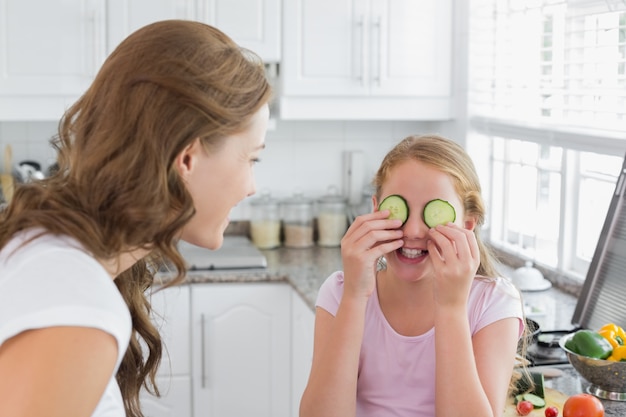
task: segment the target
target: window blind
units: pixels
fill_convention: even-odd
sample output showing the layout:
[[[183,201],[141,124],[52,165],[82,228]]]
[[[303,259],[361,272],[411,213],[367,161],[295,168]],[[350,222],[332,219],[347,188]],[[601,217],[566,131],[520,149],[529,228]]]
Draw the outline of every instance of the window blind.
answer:
[[[624,141],[622,148],[626,147],[626,0],[471,0],[470,15],[470,57],[468,103],[468,112],[473,128],[486,133],[498,134],[497,129],[511,133],[520,132],[533,133],[533,140],[546,143],[554,137],[536,132],[566,132],[559,137],[568,145],[568,133],[576,131],[578,135],[571,135],[573,149],[585,146],[579,135],[608,138],[602,145],[616,153],[615,140]]]

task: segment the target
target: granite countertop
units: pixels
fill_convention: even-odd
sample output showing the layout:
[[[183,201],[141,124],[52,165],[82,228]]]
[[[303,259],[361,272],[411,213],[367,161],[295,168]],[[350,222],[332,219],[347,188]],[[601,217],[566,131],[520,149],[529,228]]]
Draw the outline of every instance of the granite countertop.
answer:
[[[282,248],[270,250],[261,250],[267,260],[267,268],[261,268],[222,270],[196,270],[187,272],[186,283],[192,284],[197,283],[253,282],[288,282],[307,304],[314,310],[318,289],[327,277],[333,272],[341,269],[341,256],[339,248],[315,247],[302,249]],[[168,274],[160,274],[163,281],[167,281]]]
[[[342,268],[340,248],[314,247],[303,249],[281,248],[270,250],[261,250],[267,259],[267,268],[255,269],[201,271],[189,271],[187,275],[187,283],[252,282],[288,282],[313,310],[319,287],[330,274]],[[576,305],[577,297],[553,287],[543,291],[522,293],[528,316],[538,322],[542,330],[568,330],[573,328],[571,320]],[[589,384],[569,365],[555,365],[548,368],[557,368],[562,376],[546,379],[546,386],[560,391],[568,395],[585,392]],[[626,416],[626,401],[601,400],[604,404],[606,416]],[[505,266],[503,272],[506,276],[509,272]],[[537,371],[543,367],[536,367]]]

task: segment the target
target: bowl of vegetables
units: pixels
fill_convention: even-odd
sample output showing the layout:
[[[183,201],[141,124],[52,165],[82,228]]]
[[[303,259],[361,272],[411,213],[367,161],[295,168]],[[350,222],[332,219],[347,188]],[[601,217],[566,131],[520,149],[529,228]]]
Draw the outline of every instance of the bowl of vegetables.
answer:
[[[626,401],[626,337],[622,328],[614,324],[607,324],[597,331],[582,329],[564,336],[559,341],[559,345],[565,352],[569,362],[580,375],[591,384],[586,391],[600,398],[619,401]]]

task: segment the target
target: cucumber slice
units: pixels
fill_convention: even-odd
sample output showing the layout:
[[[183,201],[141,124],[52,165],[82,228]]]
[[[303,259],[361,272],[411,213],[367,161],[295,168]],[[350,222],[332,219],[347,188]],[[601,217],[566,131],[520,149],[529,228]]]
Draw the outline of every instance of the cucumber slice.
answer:
[[[435,199],[428,202],[425,206],[423,212],[423,217],[425,224],[431,228],[441,224],[446,224],[449,222],[454,222],[456,218],[456,213],[452,205],[447,201],[439,199]]]
[[[519,394],[515,396],[514,400],[514,404],[516,405],[520,402],[522,401],[526,401],[530,402],[533,406],[535,408],[541,408],[545,407],[546,403],[545,399],[531,393],[526,393],[524,394]]]
[[[409,214],[409,210],[408,205],[406,201],[402,196],[395,194],[390,195],[383,199],[379,205],[379,210],[389,210],[390,212],[389,219],[400,219],[403,225],[408,218]]]
[[[545,407],[546,403],[544,399],[538,396],[531,393],[525,393],[527,394],[523,394],[523,400],[529,401],[532,405],[533,404],[534,408],[541,408]]]

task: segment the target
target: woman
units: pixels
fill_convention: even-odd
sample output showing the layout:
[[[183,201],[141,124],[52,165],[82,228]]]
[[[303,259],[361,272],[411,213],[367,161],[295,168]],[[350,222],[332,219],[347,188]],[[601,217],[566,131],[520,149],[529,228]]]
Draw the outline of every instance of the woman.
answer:
[[[520,294],[507,280],[497,277],[493,261],[480,239],[479,228],[484,220],[484,208],[478,179],[471,160],[462,147],[452,141],[437,136],[407,137],[386,155],[374,179],[373,213],[358,216],[342,239],[341,248],[344,270],[332,274],[321,287],[317,302],[313,361],[309,381],[301,402],[300,416],[335,416],[478,417],[501,416],[512,375],[518,340],[524,328]],[[438,199],[450,202],[456,214],[455,220],[432,228],[426,224],[422,213],[428,202]],[[406,199],[408,214],[406,222],[389,217],[391,211],[378,209],[381,201],[392,194]]]
[[[175,245],[179,239],[211,249],[220,248],[231,208],[255,191],[253,166],[264,146],[271,92],[262,64],[255,55],[238,47],[229,37],[213,27],[191,21],[164,21],[145,26],[125,39],[107,59],[90,88],[63,116],[55,144],[58,150],[59,173],[47,179],[18,188],[9,207],[0,216],[0,416],[141,416],[138,394],[143,384],[158,394],[154,379],[161,355],[161,340],[150,320],[150,305],[144,294],[153,282],[153,273],[165,259],[179,271],[172,285],[183,280],[185,264]],[[147,358],[142,353],[140,339],[147,347]]]

